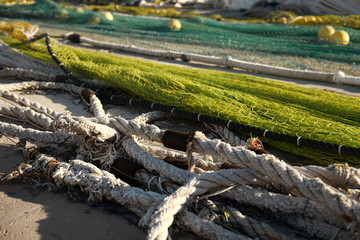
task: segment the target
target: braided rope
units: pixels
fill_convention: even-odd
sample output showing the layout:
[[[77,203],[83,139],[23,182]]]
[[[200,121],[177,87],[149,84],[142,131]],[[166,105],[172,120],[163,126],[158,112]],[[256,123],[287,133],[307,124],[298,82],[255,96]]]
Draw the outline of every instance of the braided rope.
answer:
[[[54,118],[60,114],[49,108],[43,106],[39,103],[30,101],[29,99],[22,97],[18,95],[5,90],[6,91],[0,90],[0,96],[26,107],[28,107],[34,110],[35,111],[42,113],[51,118]]]
[[[127,120],[121,117],[116,117],[109,120],[112,125],[121,132],[126,135],[130,137],[134,135],[140,136],[146,140],[162,142],[162,138],[163,132],[157,126],[148,124],[140,124],[136,121],[132,120]]]
[[[99,119],[104,119],[105,119],[106,115],[101,103],[99,99],[99,98],[96,97],[96,95],[93,95],[89,97],[91,108],[92,112],[93,112],[95,117]],[[104,121],[106,120],[102,120]]]
[[[235,220],[241,227],[241,228],[245,233],[251,237],[256,238],[265,239],[263,240],[274,239],[280,240],[285,239],[290,239],[290,237],[288,237],[275,231],[271,226],[263,222],[256,221],[255,219],[246,216],[242,214],[236,209],[231,207],[227,207],[231,215]]]
[[[89,194],[89,199],[100,200],[104,197],[109,200],[114,201],[129,208],[129,209],[142,216],[147,209],[151,207],[155,203],[163,202],[164,196],[150,191],[144,191],[138,188],[130,186],[110,173],[99,169],[90,163],[86,163],[80,160],[74,160],[70,163],[62,163],[58,165],[51,176],[57,186],[61,187],[65,186],[69,187],[80,186],[83,190]],[[192,231],[199,236],[210,239],[218,239],[222,237],[226,239],[250,239],[245,236],[233,233],[213,223],[203,220],[187,211],[184,211],[178,218],[179,223],[178,224],[185,228]],[[54,159],[45,155],[39,155],[36,159],[37,164],[43,171],[47,170],[45,166],[51,161],[54,161]]]
[[[83,88],[72,84],[66,83],[56,82],[52,82],[32,81],[24,81],[26,82],[12,83],[7,84],[3,83],[1,84],[2,90],[6,90],[12,92],[12,91],[16,91],[36,89],[42,89],[49,90],[47,89],[54,90],[64,90],[78,95],[82,93]]]
[[[40,127],[47,130],[51,130],[53,120],[50,118],[42,114],[37,113],[31,109],[29,108],[23,108],[15,106],[16,107],[1,107],[0,109],[0,113],[3,115],[18,119],[25,121],[30,121]]]
[[[58,75],[51,74],[47,74],[43,72],[31,70],[32,69],[14,68],[7,68],[0,70],[0,77],[5,78],[18,78],[22,79],[35,80],[40,81],[38,80],[47,81],[55,81]]]
[[[270,182],[281,184],[290,190],[293,194],[303,196],[323,203],[332,211],[338,215],[343,217],[346,222],[351,222],[351,226],[354,230],[359,228],[360,216],[358,213],[360,210],[360,206],[358,202],[342,192],[334,188],[327,185],[319,179],[311,179],[303,175],[295,168],[271,155],[257,155],[253,152],[246,149],[232,147],[228,144],[222,142],[218,140],[213,141],[208,139],[202,134],[194,135],[194,147],[197,151],[212,155],[219,158],[223,158],[240,165],[244,165],[249,168],[253,169],[268,177]]]
[[[17,137],[21,139],[25,139],[31,141],[37,141],[45,143],[49,143],[66,144],[75,146],[78,142],[78,138],[74,135],[66,132],[57,132],[41,131],[29,128],[24,128],[20,126],[13,124],[2,122],[0,122],[0,133],[6,135],[6,136]]]
[[[347,164],[343,165],[339,164],[335,164],[325,168],[318,166],[314,166],[294,167],[299,171],[309,177],[315,178],[318,177],[328,184],[335,187],[340,187],[345,189],[350,188],[360,188],[360,171],[355,168],[350,168]],[[234,132],[225,127],[213,124],[212,126],[217,133],[227,142],[231,145],[236,147],[240,145],[245,146],[246,142],[238,138]]]

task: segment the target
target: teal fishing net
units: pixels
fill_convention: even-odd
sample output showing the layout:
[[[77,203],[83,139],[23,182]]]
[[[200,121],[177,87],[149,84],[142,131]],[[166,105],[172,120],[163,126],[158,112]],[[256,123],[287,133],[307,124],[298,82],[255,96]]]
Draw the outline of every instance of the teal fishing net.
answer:
[[[80,12],[75,8],[63,7],[49,0],[40,0],[31,5],[0,6],[0,13],[2,17],[22,19],[29,21],[40,21],[54,22],[58,28],[68,28],[71,23],[71,30],[96,33],[120,37],[124,37],[162,42],[167,42],[197,46],[206,46],[232,50],[241,50],[249,52],[310,58],[340,62],[358,65],[360,61],[360,32],[355,29],[336,27],[337,30],[345,30],[349,33],[351,41],[347,46],[340,46],[319,40],[317,36],[318,31],[321,26],[307,26],[276,24],[242,23],[227,23],[205,18],[181,19],[182,26],[180,32],[167,27],[168,19],[156,18],[148,18],[124,15],[115,15],[113,21],[107,20],[101,13],[85,10]]]

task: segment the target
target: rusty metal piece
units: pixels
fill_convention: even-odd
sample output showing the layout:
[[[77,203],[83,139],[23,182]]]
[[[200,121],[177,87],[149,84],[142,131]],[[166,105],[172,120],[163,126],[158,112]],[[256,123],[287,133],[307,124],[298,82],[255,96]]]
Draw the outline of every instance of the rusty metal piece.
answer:
[[[259,155],[264,154],[270,154],[270,152],[266,151],[263,146],[263,145],[259,139],[257,138],[251,138],[247,140],[247,149],[248,149],[255,152],[255,153]]]
[[[245,168],[236,164],[230,163],[226,163],[226,162],[222,164],[220,168],[223,169],[245,169]]]
[[[187,146],[188,144],[192,139],[194,135],[194,133],[182,132],[183,131],[173,130],[168,130],[164,133],[162,141],[165,147],[171,148],[176,150],[185,151],[187,150]]]
[[[89,100],[89,98],[94,95],[96,95],[96,92],[88,88],[87,89],[83,89],[81,93],[85,100],[86,99],[88,102]]]

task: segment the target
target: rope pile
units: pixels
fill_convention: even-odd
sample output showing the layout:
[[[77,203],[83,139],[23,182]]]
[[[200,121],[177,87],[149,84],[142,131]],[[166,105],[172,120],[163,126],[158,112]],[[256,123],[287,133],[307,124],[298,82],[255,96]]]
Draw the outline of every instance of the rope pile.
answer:
[[[142,115],[132,120],[126,120],[120,116],[112,117],[107,115],[95,93],[84,88],[62,83],[32,81],[14,84],[1,84],[1,97],[21,106],[1,109],[1,115],[12,117],[21,113],[22,120],[30,122],[44,130],[38,130],[1,122],[0,134],[33,142],[65,144],[76,149],[77,153],[75,159],[60,161],[49,156],[22,148],[31,160],[17,174],[13,173],[2,179],[47,177],[42,178],[44,183],[50,181],[57,189],[77,187],[88,194],[89,200],[97,202],[105,198],[123,205],[141,217],[140,225],[148,227],[148,239],[167,239],[168,229],[172,223],[205,239],[247,239],[251,238],[270,239],[289,239],[286,235],[276,228],[274,221],[260,221],[241,212],[235,203],[255,206],[261,210],[264,215],[268,210],[270,215],[289,214],[288,224],[294,228],[304,232],[306,236],[327,239],[357,239],[360,225],[360,205],[355,193],[360,184],[359,170],[345,165],[337,164],[325,168],[316,166],[294,167],[268,153],[257,154],[262,144],[252,139],[246,143],[226,128],[214,126],[224,139],[238,146],[233,146],[218,139],[210,139],[201,132],[187,133],[171,130],[164,130],[146,121],[162,118],[164,113],[156,112]],[[79,95],[88,102],[94,114],[94,118],[74,117],[69,113],[58,113],[49,108],[19,96],[9,91],[17,91],[27,89],[56,89],[68,91],[72,94]],[[146,191],[130,185],[107,171],[113,167],[137,179],[138,174],[154,173],[161,178],[158,189],[163,192]],[[166,161],[146,152],[153,146],[145,147],[150,142],[161,142],[167,149],[157,155],[168,156]],[[169,156],[179,157],[178,162],[184,162],[188,170],[179,168],[169,163]],[[225,228],[224,221],[238,226],[235,232]],[[136,162],[141,170],[129,170],[129,162]],[[218,199],[228,199],[235,202],[225,205],[217,203]],[[164,188],[173,193],[166,197]],[[209,166],[218,166],[218,170],[211,170]],[[152,179],[145,186],[151,185]]]

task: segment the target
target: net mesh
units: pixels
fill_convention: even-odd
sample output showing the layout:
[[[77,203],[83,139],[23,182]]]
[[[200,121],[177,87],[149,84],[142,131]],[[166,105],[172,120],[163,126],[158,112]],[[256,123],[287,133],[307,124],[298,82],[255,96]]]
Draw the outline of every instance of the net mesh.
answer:
[[[87,32],[87,31],[120,37],[127,37],[135,39],[148,39],[173,43],[178,43],[196,46],[206,45],[206,46],[226,49],[243,50],[251,53],[256,52],[267,54],[275,54],[279,56],[293,56],[334,61],[358,65],[360,61],[359,55],[360,51],[360,35],[357,30],[343,27],[337,27],[337,30],[346,30],[349,34],[351,39],[349,44],[345,46],[339,46],[325,42],[319,40],[317,36],[318,31],[321,26],[307,26],[276,24],[240,23],[225,23],[206,18],[199,18],[185,19],[181,20],[181,31],[175,31],[167,26],[168,19],[147,18],[119,15],[114,16],[114,21],[109,21],[100,13],[84,10],[80,13],[76,8],[71,8],[60,6],[49,0],[41,0],[32,5],[0,6],[0,12],[1,16],[10,18],[14,17],[18,18],[37,19],[56,21],[57,25],[62,24],[74,23],[78,25],[71,29],[78,29]]]

